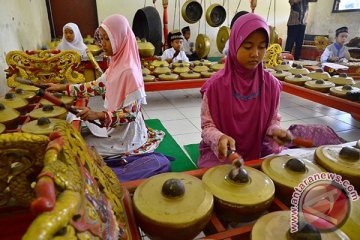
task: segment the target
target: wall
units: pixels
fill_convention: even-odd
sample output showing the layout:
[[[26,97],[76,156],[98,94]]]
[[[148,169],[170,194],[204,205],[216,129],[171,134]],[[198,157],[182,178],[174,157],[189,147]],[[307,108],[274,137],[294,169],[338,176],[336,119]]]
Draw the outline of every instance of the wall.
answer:
[[[307,27],[307,32],[313,34],[321,34],[328,35],[333,42],[335,35],[335,30],[340,27],[345,26],[349,27],[350,39],[360,36],[360,12],[350,12],[336,13],[332,13],[333,4],[333,0],[319,0],[315,3],[311,3],[309,11],[309,23]]]
[[[45,0],[0,0],[1,9],[0,10],[0,96],[4,95],[8,90],[6,82],[6,76],[4,70],[8,68],[6,62],[6,53],[13,50],[18,50],[39,49],[51,39],[46,7]]]
[[[343,26],[349,26],[350,38],[360,35],[360,12],[332,13],[333,0],[318,0],[317,2],[309,3],[309,23],[306,30],[307,34],[329,34],[332,41],[336,28]],[[189,25],[192,32],[191,40],[194,42],[198,33],[206,33],[211,40],[211,45],[210,56],[221,56],[216,47],[216,39],[217,33],[220,27],[216,28],[211,27],[207,24],[204,16],[206,11],[204,1],[207,7],[214,3],[223,4],[224,0],[196,0],[202,3],[204,12],[203,16],[199,22],[194,24],[189,24],[184,21],[179,11],[186,0],[169,0],[168,13],[168,25],[169,31]],[[258,5],[254,12],[266,18],[270,25],[274,25],[274,15],[275,21],[276,31],[283,40],[284,46],[287,35],[287,22],[290,11],[289,0],[258,0]],[[112,0],[97,0],[98,14],[99,21],[112,14],[117,13],[124,15],[129,21],[131,26],[136,10],[144,7],[152,5],[152,0],[136,1],[131,1],[130,5],[128,0],[119,0],[115,2]],[[250,11],[250,0],[225,0],[225,8],[227,12],[227,18],[223,25],[229,26],[232,18],[237,11],[245,10]],[[163,14],[162,0],[157,0],[155,6],[159,12],[161,19]],[[175,3],[179,3],[175,12]],[[274,2],[275,4],[275,15],[274,12]],[[178,6],[180,2],[180,9]],[[229,2],[229,9],[227,6]]]
[[[218,31],[221,26],[216,28],[209,26],[206,22],[205,17],[206,9],[211,4],[217,3],[223,5],[224,0],[197,0],[198,2],[202,2],[203,10],[203,15],[199,22],[194,24],[190,24],[184,21],[181,15],[181,8],[186,0],[169,0],[168,10],[167,8],[168,16],[168,27],[169,31],[176,29],[180,29],[185,26],[190,26],[192,34],[190,39],[194,42],[199,32],[200,33],[205,33],[209,36],[211,43],[210,56],[221,56],[216,47],[216,38]],[[132,25],[133,18],[137,10],[144,7],[144,3],[148,6],[153,6],[152,0],[143,1],[137,0],[136,1],[120,0],[115,1],[111,0],[97,0],[98,18],[100,22],[108,16],[115,13],[124,15],[129,21],[130,25]],[[270,3],[272,3],[268,21],[272,26],[274,23],[274,2],[276,2],[275,10],[276,8],[275,25],[280,37],[286,37],[286,32],[287,30],[286,25],[290,10],[290,6],[287,0],[258,0],[258,5],[255,10],[256,13],[267,19],[268,12]],[[227,18],[223,24],[229,26],[232,19],[236,12],[242,10],[251,11],[250,6],[250,0],[225,0],[225,7],[227,14]],[[155,6],[159,13],[161,18],[163,17],[163,9],[161,0],[157,0]],[[240,5],[237,11],[237,8],[240,1]],[[204,2],[206,2],[206,8],[205,7]],[[229,9],[227,6],[229,2]],[[179,1],[180,3],[180,9],[179,6]],[[176,12],[175,9],[175,4],[176,6]]]
[[[50,30],[47,15],[45,0],[0,0],[1,7],[0,12],[0,96],[7,92],[5,73],[4,71],[7,67],[5,56],[8,51],[15,50],[38,49],[50,41]],[[335,29],[341,26],[348,26],[352,38],[356,36],[360,36],[360,12],[342,13],[331,13],[332,10],[333,0],[319,0],[315,3],[310,3],[309,22],[306,32],[310,34],[328,34],[333,37]],[[180,28],[189,25],[192,32],[191,40],[194,42],[198,33],[206,33],[211,40],[211,47],[210,56],[221,56],[216,47],[216,36],[219,28],[214,28],[207,25],[204,15],[198,23],[192,24],[186,23],[179,12],[179,7],[175,10],[175,3],[180,3],[180,10],[186,0],[169,0],[168,12],[169,32],[174,28]],[[129,20],[130,26],[137,10],[146,6],[152,5],[152,0],[146,0],[142,1],[138,0],[131,1],[127,0],[97,0],[98,15],[99,23],[108,16],[116,13],[124,15]],[[258,0],[258,5],[254,12],[267,19],[268,12],[270,3],[272,3],[268,20],[269,24],[274,25],[274,2],[276,2],[275,26],[279,35],[285,42],[287,29],[286,25],[290,10],[288,0]],[[225,8],[227,11],[227,18],[223,25],[229,25],[236,11],[245,10],[250,11],[250,0],[225,0]],[[205,1],[207,7],[214,3],[223,4],[223,0],[197,0],[202,3],[204,14],[207,8],[203,6]],[[161,19],[163,14],[162,0],[157,0],[155,5],[159,12]],[[237,8],[239,1],[241,5]],[[229,9],[227,6],[229,2]]]

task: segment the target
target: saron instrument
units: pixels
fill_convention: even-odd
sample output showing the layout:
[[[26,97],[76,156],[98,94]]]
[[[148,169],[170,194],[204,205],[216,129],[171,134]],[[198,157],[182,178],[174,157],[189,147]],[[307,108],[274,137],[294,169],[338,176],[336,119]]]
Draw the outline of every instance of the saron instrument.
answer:
[[[134,207],[134,211],[139,225],[148,236],[152,239],[162,239],[183,240],[194,239],[203,229],[210,219],[213,208],[213,195],[206,189],[201,180],[193,176],[183,173],[168,172],[151,177],[140,184],[135,191],[133,199]]]

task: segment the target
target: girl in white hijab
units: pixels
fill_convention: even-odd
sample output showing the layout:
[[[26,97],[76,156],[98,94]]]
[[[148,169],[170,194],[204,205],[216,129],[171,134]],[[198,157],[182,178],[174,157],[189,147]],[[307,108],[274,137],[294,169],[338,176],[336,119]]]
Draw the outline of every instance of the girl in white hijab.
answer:
[[[86,52],[87,48],[83,41],[83,38],[80,31],[78,26],[74,23],[67,23],[63,28],[63,35],[62,42],[56,47],[60,50],[75,50],[79,52],[81,56],[81,58],[86,58],[87,56]]]

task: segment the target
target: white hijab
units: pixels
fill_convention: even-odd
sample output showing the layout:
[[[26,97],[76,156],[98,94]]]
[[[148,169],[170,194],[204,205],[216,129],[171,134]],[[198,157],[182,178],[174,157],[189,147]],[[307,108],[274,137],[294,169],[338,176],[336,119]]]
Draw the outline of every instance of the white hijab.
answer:
[[[84,44],[83,39],[83,38],[78,27],[75,23],[67,23],[63,28],[63,34],[62,41],[58,46],[57,48],[60,50],[75,50],[79,52],[82,58],[86,57],[87,56],[86,53],[87,46]],[[65,29],[71,29],[74,33],[74,39],[72,42],[68,42],[65,37]]]

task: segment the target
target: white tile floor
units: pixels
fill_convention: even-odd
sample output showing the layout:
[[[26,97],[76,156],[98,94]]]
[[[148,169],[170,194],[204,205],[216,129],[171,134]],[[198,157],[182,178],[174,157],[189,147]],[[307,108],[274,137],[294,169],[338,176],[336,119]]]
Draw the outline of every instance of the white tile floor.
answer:
[[[185,90],[177,90],[153,92],[147,92],[147,100],[148,104],[143,106],[143,112],[145,119],[160,119],[162,123],[169,132],[181,147],[188,144],[199,143],[201,139],[200,108],[201,104],[201,96],[198,89],[189,89]],[[280,113],[282,117],[281,126],[286,129],[291,125],[296,123],[301,124],[316,123],[330,125],[338,134],[338,135],[349,141],[360,140],[360,122],[351,117],[348,113],[332,108],[289,94],[283,92],[281,95],[280,106]],[[102,99],[96,98],[90,98],[89,106],[102,111]]]
[[[177,90],[153,92],[147,92],[147,100],[148,104],[143,106],[144,112],[145,119],[156,118],[160,119],[163,124],[181,147],[188,144],[199,143],[201,139],[200,112],[201,96],[198,89],[190,89],[186,90]],[[286,93],[281,93],[280,113],[282,117],[281,127],[288,128],[291,124],[298,123],[315,123],[326,124],[333,128],[340,136],[349,141],[360,140],[360,122],[352,118],[350,114]]]

